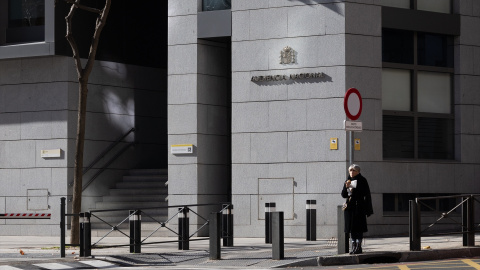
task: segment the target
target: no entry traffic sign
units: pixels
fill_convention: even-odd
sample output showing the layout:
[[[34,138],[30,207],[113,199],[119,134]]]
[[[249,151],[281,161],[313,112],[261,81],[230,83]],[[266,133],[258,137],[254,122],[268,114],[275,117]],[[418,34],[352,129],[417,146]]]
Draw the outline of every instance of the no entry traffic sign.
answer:
[[[344,109],[346,114],[348,118],[352,120],[356,120],[360,117],[362,110],[362,100],[361,96],[359,92],[356,88],[351,88],[349,89],[348,89],[345,95],[344,102]]]

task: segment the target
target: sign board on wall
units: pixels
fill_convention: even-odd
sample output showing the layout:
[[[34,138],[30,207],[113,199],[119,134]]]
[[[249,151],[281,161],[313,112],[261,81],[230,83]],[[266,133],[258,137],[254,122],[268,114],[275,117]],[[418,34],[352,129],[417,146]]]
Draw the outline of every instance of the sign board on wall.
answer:
[[[41,157],[44,158],[48,158],[61,157],[61,149],[52,149],[50,150],[41,150]]]
[[[192,154],[193,152],[193,144],[181,144],[177,145],[171,145],[171,154]]]
[[[354,131],[361,132],[363,130],[362,123],[361,121],[350,121],[344,120],[344,127],[346,131]]]

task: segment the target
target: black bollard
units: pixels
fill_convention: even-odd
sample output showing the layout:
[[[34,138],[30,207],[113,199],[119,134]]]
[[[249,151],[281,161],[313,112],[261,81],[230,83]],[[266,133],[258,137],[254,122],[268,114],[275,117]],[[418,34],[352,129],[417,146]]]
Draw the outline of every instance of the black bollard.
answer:
[[[233,241],[233,205],[229,204],[228,205],[224,204],[223,206],[222,221],[222,230],[223,246],[230,247],[234,246]]]
[[[337,206],[337,240],[338,238],[337,247],[337,252],[340,256],[340,254],[349,253],[349,234],[344,232],[345,227],[344,226],[344,212],[342,209],[342,205]]]
[[[272,202],[270,203],[265,203],[265,243],[272,243],[271,220],[271,213],[275,211],[276,205],[276,204]]]
[[[84,213],[79,213],[79,218],[80,226],[79,231],[80,249],[79,254],[80,252],[80,257],[84,257],[85,256],[85,252],[84,247],[85,246],[84,241],[84,226],[83,221],[84,217]]]
[[[129,220],[130,232],[130,253],[141,253],[141,210],[130,210]]]
[[[307,200],[306,203],[306,240],[309,241],[316,241],[316,200]]]
[[[215,212],[210,214],[209,229],[209,245],[210,257],[208,257],[212,260],[220,260],[221,258],[221,249],[220,242],[222,229],[221,228],[222,226],[221,221],[221,213],[220,213]]]
[[[61,231],[60,248],[61,258],[64,258],[65,256],[65,239],[66,235],[65,220],[65,204],[66,198],[64,197],[61,198],[60,209],[60,229],[61,227],[60,233]]]
[[[179,208],[178,223],[178,228],[179,232],[178,234],[179,246],[179,250],[189,250],[189,215],[188,217],[189,209],[186,207],[182,207],[184,208]]]
[[[462,204],[462,230],[463,236],[462,238],[463,246],[475,246],[475,237],[474,208],[474,199],[473,195],[468,197],[462,197],[462,199],[466,201]]]
[[[280,260],[284,259],[284,213],[282,212],[272,212],[272,259],[275,260]]]
[[[421,217],[420,208],[418,202],[415,200],[409,200],[409,233],[410,247],[410,251],[420,251],[421,249]]]
[[[84,212],[86,213],[80,213],[81,222],[80,225],[80,256],[82,257],[86,257],[91,256],[91,231],[90,216],[91,216],[89,212]]]

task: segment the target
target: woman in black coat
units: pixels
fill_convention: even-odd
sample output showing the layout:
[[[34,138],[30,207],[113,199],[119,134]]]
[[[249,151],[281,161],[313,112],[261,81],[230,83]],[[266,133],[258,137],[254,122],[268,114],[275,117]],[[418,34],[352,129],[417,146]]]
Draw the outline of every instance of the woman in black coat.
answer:
[[[350,254],[362,254],[362,247],[363,233],[368,231],[366,217],[367,217],[373,214],[373,210],[370,191],[368,183],[365,177],[360,174],[360,167],[353,163],[349,168],[349,177],[345,182],[341,193],[342,197],[346,199],[344,206],[345,233],[351,233],[352,248]]]

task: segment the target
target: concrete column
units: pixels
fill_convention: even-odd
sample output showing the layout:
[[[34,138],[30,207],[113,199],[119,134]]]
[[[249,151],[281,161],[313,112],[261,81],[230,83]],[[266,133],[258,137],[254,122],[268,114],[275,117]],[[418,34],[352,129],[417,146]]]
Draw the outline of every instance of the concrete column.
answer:
[[[198,39],[197,32],[197,15],[200,10],[199,1],[180,2],[175,0],[169,0],[169,33],[168,106],[168,142],[169,146],[177,144],[193,144],[193,154],[175,154],[168,153],[169,181],[169,205],[214,203],[230,201],[231,177],[231,161],[230,100],[231,84],[230,43],[202,39]],[[206,218],[212,211],[219,211],[220,207],[200,207],[197,213]],[[200,227],[204,222],[192,216],[190,221],[193,227]],[[198,235],[203,236],[209,233],[205,228],[200,231]]]

